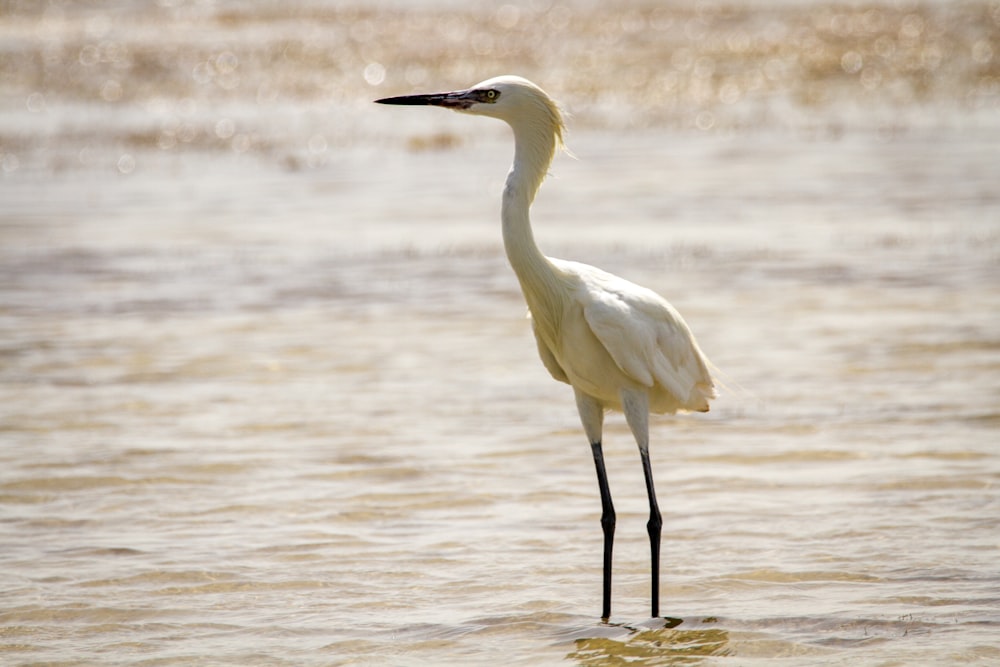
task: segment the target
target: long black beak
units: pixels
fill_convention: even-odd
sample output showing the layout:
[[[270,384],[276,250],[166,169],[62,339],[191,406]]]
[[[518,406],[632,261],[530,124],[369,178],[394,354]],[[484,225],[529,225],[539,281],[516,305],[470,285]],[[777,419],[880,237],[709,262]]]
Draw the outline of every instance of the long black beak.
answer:
[[[375,103],[394,105],[428,105],[454,109],[467,109],[477,100],[470,95],[470,90],[442,93],[410,95],[377,99]]]

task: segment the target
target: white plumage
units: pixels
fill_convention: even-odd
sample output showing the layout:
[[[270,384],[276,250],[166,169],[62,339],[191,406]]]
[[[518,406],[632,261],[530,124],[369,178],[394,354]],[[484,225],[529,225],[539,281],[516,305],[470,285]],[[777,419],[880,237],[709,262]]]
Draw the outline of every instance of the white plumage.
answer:
[[[660,414],[693,411],[708,411],[714,388],[707,363],[687,325],[673,306],[653,291],[586,264],[549,258],[553,268],[564,277],[569,297],[564,307],[563,321],[556,339],[550,343],[539,337],[540,352],[547,367],[555,379],[568,383],[600,401],[605,408],[621,410],[620,392],[623,388],[648,392],[650,411]]]
[[[610,616],[611,558],[615,523],[615,514],[607,481],[602,448],[603,413],[609,408],[623,411],[640,450],[650,507],[649,532],[652,564],[652,616],[658,616],[660,532],[662,521],[656,500],[648,451],[648,412],[669,413],[709,410],[709,402],[716,394],[707,361],[682,317],[667,301],[654,292],[589,265],[543,256],[534,241],[528,210],[562,140],[564,125],[557,104],[535,84],[517,76],[501,76],[481,82],[469,89],[445,93],[384,98],[378,103],[404,105],[432,105],[500,119],[511,125],[515,140],[514,160],[502,196],[501,218],[505,250],[528,305],[541,360],[553,378],[572,385],[582,423],[592,448],[601,495],[604,538],[603,620]]]

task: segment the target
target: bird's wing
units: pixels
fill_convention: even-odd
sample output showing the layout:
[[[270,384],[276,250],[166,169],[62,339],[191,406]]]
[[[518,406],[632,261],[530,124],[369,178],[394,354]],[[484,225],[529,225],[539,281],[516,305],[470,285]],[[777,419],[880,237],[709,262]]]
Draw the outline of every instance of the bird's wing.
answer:
[[[657,382],[683,403],[688,400],[693,389],[708,376],[707,368],[686,324],[676,310],[660,296],[649,290],[597,269],[583,281],[585,291],[581,296],[584,316],[592,331],[621,370],[638,382],[648,387]]]

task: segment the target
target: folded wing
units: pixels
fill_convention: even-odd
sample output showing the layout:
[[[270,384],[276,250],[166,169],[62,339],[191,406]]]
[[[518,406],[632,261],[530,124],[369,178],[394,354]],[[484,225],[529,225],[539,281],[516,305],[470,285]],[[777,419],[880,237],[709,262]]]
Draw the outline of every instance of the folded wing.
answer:
[[[632,379],[651,389],[657,384],[670,393],[685,410],[708,410],[708,400],[716,395],[705,358],[680,314],[665,300],[654,292],[602,271],[595,271],[581,282],[581,298],[585,318],[592,331],[619,368]]]

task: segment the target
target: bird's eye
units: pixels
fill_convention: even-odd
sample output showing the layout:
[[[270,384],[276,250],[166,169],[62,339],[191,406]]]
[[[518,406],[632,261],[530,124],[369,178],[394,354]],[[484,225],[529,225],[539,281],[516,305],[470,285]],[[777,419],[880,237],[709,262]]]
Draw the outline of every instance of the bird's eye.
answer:
[[[486,100],[490,102],[494,102],[498,99],[499,95],[499,91],[492,89],[486,90],[485,96]]]

